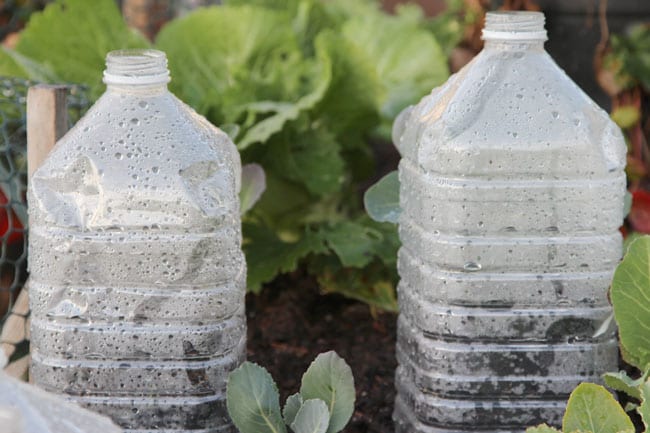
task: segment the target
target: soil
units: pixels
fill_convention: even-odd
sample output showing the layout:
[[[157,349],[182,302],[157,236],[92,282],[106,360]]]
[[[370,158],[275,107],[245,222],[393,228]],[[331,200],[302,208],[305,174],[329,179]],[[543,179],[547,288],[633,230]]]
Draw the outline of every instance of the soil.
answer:
[[[373,317],[368,306],[335,294],[320,294],[315,281],[294,274],[276,280],[271,287],[266,287],[260,295],[249,294],[247,298],[248,333],[248,360],[265,367],[277,382],[280,392],[282,406],[288,396],[298,391],[302,375],[317,354],[334,349],[351,366],[355,380],[356,392],[355,412],[343,433],[390,433],[394,431],[391,416],[395,394],[393,378],[396,366],[395,351],[396,325],[396,314],[381,313]]]

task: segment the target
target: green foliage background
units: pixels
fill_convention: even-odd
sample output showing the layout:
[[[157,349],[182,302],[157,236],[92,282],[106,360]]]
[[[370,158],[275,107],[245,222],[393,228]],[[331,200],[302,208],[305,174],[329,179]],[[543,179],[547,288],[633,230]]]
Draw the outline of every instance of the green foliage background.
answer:
[[[172,79],[170,90],[232,136],[241,152],[243,163],[259,163],[266,171],[267,189],[258,203],[244,219],[244,245],[249,267],[248,289],[256,292],[280,273],[295,270],[299,264],[318,279],[323,291],[337,291],[383,309],[395,310],[395,260],[398,243],[395,226],[370,221],[364,214],[360,191],[375,174],[375,160],[370,142],[388,142],[390,124],[399,112],[448,78],[447,54],[460,35],[460,25],[453,14],[447,14],[435,21],[426,19],[418,6],[403,6],[394,16],[383,12],[375,1],[367,0],[225,0],[225,5],[199,9],[164,26],[152,46],[167,53]],[[143,37],[126,27],[113,0],[58,0],[30,19],[15,49],[0,51],[0,75],[21,76],[48,82],[70,82],[88,85],[94,99],[104,91],[101,79],[105,54],[114,49],[151,46]]]

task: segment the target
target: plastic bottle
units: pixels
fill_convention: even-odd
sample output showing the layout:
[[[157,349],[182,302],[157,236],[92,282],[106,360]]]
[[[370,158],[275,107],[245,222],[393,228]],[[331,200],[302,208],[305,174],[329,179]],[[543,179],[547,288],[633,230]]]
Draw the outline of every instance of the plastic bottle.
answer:
[[[601,374],[617,368],[617,346],[614,329],[600,330],[611,312],[606,293],[622,251],[619,229],[623,219],[625,144],[619,129],[562,71],[542,47],[546,38],[543,13],[488,13],[483,34],[485,48],[476,58],[415,106],[405,110],[394,124],[394,138],[403,156],[399,166],[401,213],[399,230],[402,243],[398,263],[400,277],[399,294],[397,397],[394,416],[398,433],[429,433],[447,431],[519,431],[542,422],[560,426],[567,396],[580,381],[599,381]]]
[[[30,276],[29,289],[32,318],[32,377],[39,388],[69,395],[69,399],[110,417],[128,432],[233,432],[224,401],[227,374],[245,359],[245,330],[244,301],[246,270],[242,251],[238,195],[241,169],[239,155],[229,138],[166,90],[169,76],[165,54],[151,49],[109,52],[103,79],[108,88],[86,115],[59,141],[43,165],[34,174],[29,187],[30,234],[29,239]]]

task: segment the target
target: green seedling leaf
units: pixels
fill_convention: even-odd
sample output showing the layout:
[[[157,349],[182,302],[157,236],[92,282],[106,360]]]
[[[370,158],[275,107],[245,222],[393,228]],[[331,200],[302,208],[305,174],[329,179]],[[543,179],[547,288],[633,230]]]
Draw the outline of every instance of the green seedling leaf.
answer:
[[[642,377],[635,379],[630,378],[625,371],[620,371],[615,373],[610,372],[603,375],[604,382],[609,387],[615,390],[623,392],[632,397],[641,400],[641,393],[640,388],[645,382],[649,372],[646,372]]]
[[[339,356],[335,352],[331,351],[319,355],[310,366],[302,378],[300,393],[305,400],[314,399],[322,399],[326,404],[331,417],[327,433],[337,433],[343,429],[351,417],[354,409],[355,394],[354,379],[349,365]]]
[[[330,419],[327,405],[323,400],[317,399],[311,399],[304,402],[298,411],[293,422],[291,424],[291,428],[294,433],[326,433]]]
[[[393,171],[385,176],[367,190],[364,196],[364,206],[369,216],[374,220],[380,222],[388,222],[397,224],[401,210],[399,200],[399,189],[400,185],[397,171]]]
[[[540,425],[532,427],[527,428],[525,432],[528,433],[561,433],[561,431],[554,428],[545,424],[540,424]]]
[[[303,403],[303,399],[300,393],[295,393],[287,398],[283,411],[283,415],[285,424],[290,425],[292,424],[295,418]]]
[[[641,233],[637,232],[632,232],[624,239],[623,244],[623,250],[625,255],[629,251],[629,247],[633,242],[639,238],[645,236]]]
[[[650,309],[650,236],[642,236],[631,243],[623,260],[618,266],[614,274],[610,295],[616,319],[618,325],[622,356],[629,363],[643,370],[650,362]]]
[[[270,374],[263,368],[253,363],[245,362],[229,375],[227,387],[227,410],[233,422],[241,433],[286,433],[286,428],[282,419],[280,410],[278,389]]]
[[[634,431],[634,425],[614,397],[602,386],[590,383],[582,383],[571,393],[563,420],[563,431],[568,432],[615,433]]]
[[[266,188],[266,179],[264,169],[258,164],[247,164],[242,167],[242,179],[241,188],[239,196],[240,200],[240,212],[242,215],[252,208],[259,199]]]
[[[641,396],[641,404],[637,407],[637,411],[641,417],[646,430],[644,431],[648,432],[650,428],[650,381],[646,381],[639,387]]]

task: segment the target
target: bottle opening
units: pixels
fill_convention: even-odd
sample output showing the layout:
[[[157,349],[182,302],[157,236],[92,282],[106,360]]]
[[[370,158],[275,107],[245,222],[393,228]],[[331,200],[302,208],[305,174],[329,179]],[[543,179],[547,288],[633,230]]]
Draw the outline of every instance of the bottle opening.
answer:
[[[545,21],[544,13],[538,12],[515,11],[499,11],[486,13],[485,26],[482,33],[482,39],[488,41],[492,40],[507,41],[543,41],[547,40],[547,34],[544,27]]]
[[[107,85],[111,84],[124,85],[159,85],[168,83],[170,79],[169,71],[167,67],[167,59],[165,53],[161,51],[149,49],[129,49],[108,52],[106,59],[106,68],[103,75],[103,80]]]

